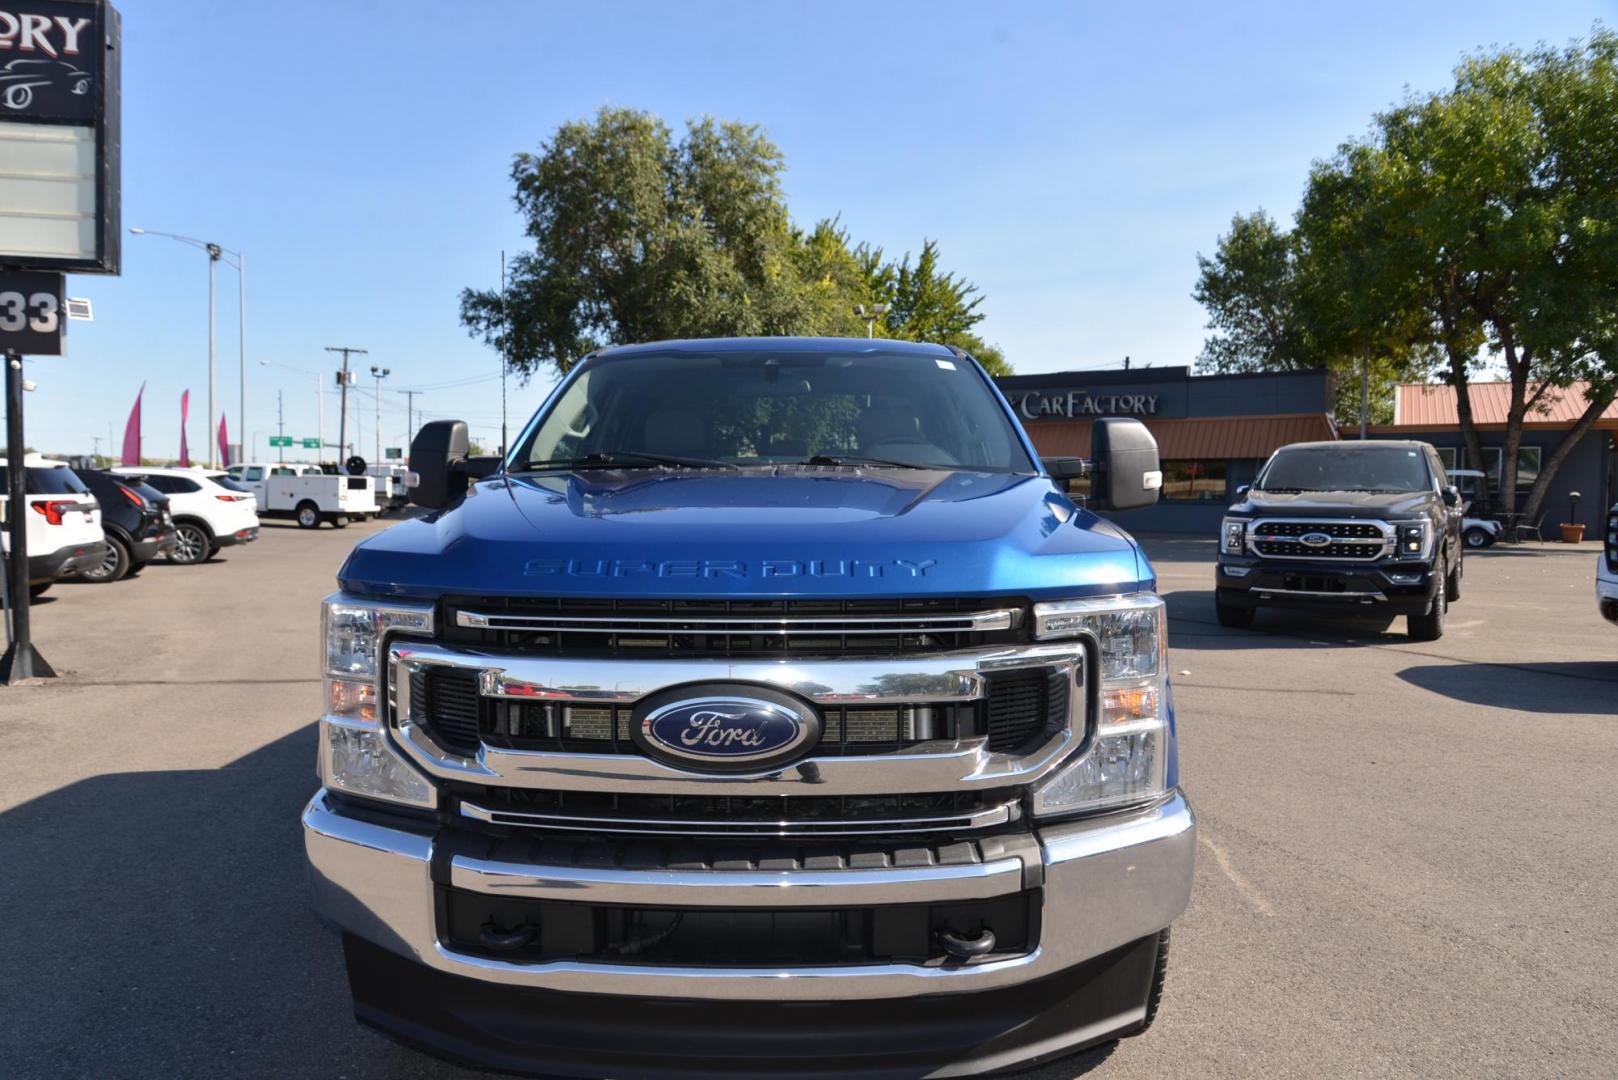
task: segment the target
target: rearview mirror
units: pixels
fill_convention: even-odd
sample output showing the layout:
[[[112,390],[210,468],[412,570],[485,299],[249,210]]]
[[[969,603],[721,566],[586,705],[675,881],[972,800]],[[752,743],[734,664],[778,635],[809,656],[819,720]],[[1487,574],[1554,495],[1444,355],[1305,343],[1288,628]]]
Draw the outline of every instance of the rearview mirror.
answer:
[[[1442,497],[1446,506],[1451,507],[1456,507],[1461,501],[1460,491],[1455,486],[1445,486],[1442,491]]]
[[[1158,500],[1163,480],[1155,438],[1141,421],[1125,418],[1105,418],[1094,421],[1092,432],[1092,469],[1096,476],[1095,489],[1096,501],[1102,509],[1127,510],[1154,505]]]
[[[458,473],[455,466],[467,459],[470,448],[469,432],[466,423],[456,420],[432,421],[422,426],[411,443],[408,466],[416,481],[407,493],[411,503],[431,509],[441,509],[465,493],[466,475]]]

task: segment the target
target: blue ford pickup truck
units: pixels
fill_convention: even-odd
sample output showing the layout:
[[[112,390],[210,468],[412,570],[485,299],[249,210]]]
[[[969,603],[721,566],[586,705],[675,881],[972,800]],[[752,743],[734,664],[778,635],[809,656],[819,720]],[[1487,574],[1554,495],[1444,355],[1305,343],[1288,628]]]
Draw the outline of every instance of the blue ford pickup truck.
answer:
[[[1196,825],[1179,783],[1164,607],[1139,544],[1087,508],[1148,506],[1161,484],[1155,442],[1136,420],[1097,420],[1091,457],[1041,460],[987,375],[959,350],[889,341],[773,338],[656,343],[598,351],[574,366],[503,460],[469,457],[465,424],[427,424],[411,445],[412,499],[431,512],[371,537],[353,550],[323,608],[322,785],[302,815],[316,908],[340,930],[358,1019],[438,1055],[501,1070],[580,1076],[965,1075],[1017,1067],[1146,1030],[1162,998],[1170,924],[1188,905]]]

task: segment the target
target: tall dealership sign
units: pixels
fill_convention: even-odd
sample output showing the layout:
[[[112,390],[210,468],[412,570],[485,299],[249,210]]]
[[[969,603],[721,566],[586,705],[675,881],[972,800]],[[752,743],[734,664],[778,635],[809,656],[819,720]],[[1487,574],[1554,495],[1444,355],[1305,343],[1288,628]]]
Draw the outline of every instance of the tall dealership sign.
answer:
[[[120,17],[105,0],[0,0],[0,353],[5,367],[8,546],[4,578],[8,644],[0,663],[0,684],[55,674],[32,646],[29,615],[29,569],[24,488],[23,355],[62,355],[65,341],[64,273],[120,273]]]

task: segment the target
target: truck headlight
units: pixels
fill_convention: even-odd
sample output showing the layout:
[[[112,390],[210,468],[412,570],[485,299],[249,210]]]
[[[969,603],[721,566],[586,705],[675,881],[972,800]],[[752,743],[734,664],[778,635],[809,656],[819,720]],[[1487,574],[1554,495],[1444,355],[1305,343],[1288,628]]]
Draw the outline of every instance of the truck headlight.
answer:
[[[326,787],[345,793],[427,808],[436,807],[436,790],[397,749],[386,732],[383,655],[390,635],[430,636],[433,630],[432,606],[391,601],[370,601],[337,593],[323,601],[322,654],[326,711],[320,726],[319,774]]]
[[[1396,522],[1392,523],[1396,531],[1396,557],[1426,559],[1431,553],[1431,531],[1428,521],[1416,521],[1414,522]]]
[[[1169,726],[1165,611],[1162,599],[1155,594],[1141,593],[1103,598],[1039,603],[1034,608],[1035,637],[1045,639],[1093,633],[1100,646],[1099,666],[1102,678],[1102,709],[1087,749],[1033,791],[1033,811],[1037,817],[1085,812],[1153,799],[1167,791],[1167,766],[1173,734]]]
[[[1221,528],[1220,553],[1238,555],[1243,553],[1245,541],[1245,530],[1247,522],[1245,519],[1227,517],[1222,520]]]

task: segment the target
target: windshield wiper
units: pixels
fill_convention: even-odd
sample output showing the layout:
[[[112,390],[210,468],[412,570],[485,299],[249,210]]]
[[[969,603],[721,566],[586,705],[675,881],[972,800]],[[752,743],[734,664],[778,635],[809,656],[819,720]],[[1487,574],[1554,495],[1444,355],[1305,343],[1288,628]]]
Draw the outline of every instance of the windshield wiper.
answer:
[[[935,466],[871,457],[818,454],[796,464],[812,466],[849,466],[866,465],[923,470],[930,470],[947,466]]]
[[[530,463],[519,471],[527,472],[563,469],[594,468],[655,468],[664,467],[737,469],[735,464],[719,460],[647,453],[635,451],[592,452],[577,458]]]

